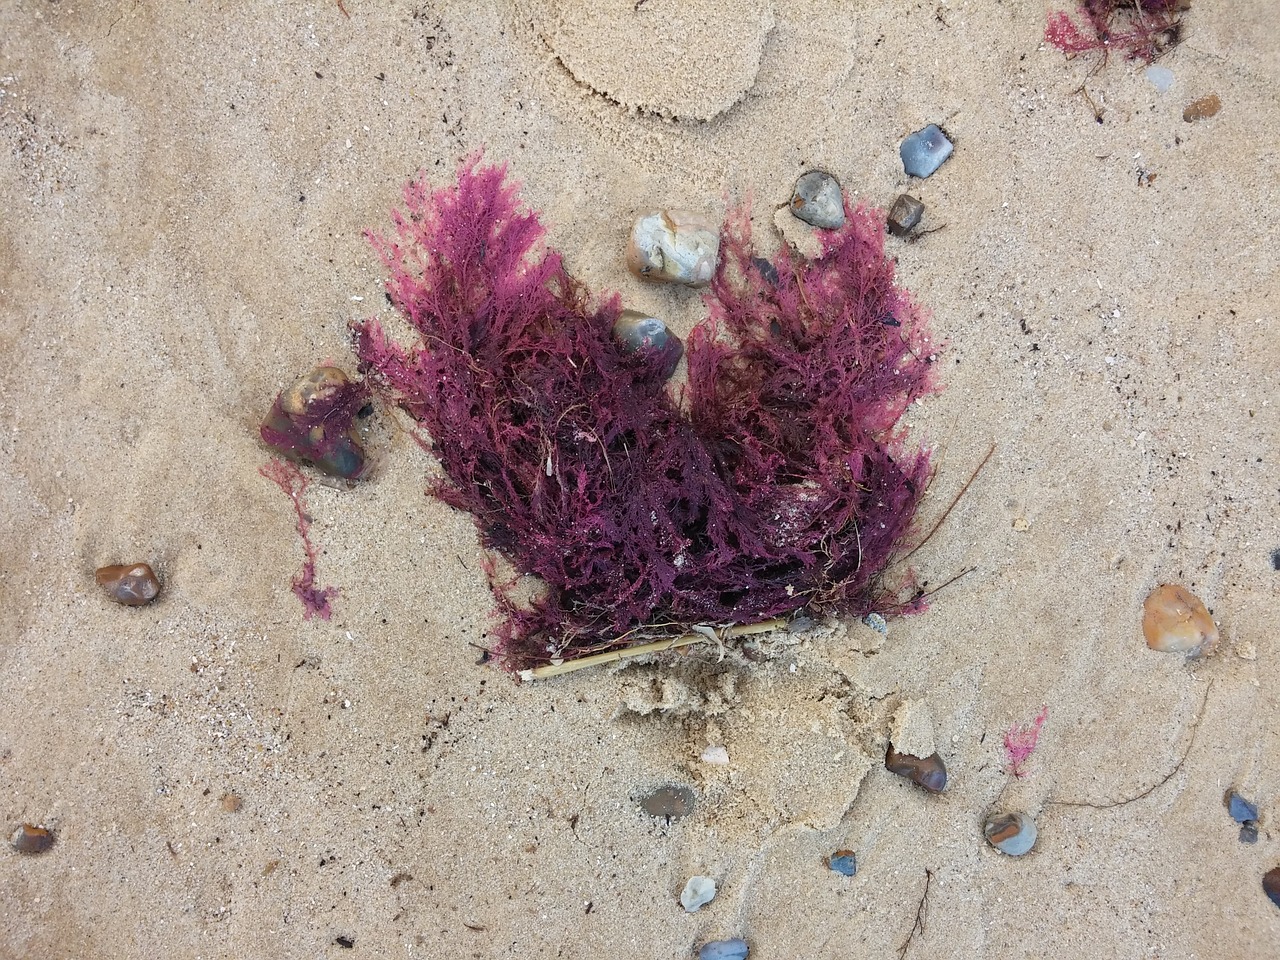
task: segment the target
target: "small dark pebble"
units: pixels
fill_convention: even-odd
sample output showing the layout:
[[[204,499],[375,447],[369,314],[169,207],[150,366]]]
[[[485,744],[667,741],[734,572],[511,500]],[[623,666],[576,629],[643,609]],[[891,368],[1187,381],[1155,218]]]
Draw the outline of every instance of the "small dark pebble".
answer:
[[[51,830],[29,824],[22,824],[11,834],[10,839],[11,846],[19,853],[31,855],[43,853],[53,846],[55,837]]]
[[[161,584],[148,563],[111,565],[98,568],[95,572],[96,582],[105,589],[109,597],[117,603],[133,606],[142,606],[154,600],[160,594]]]
[[[354,947],[355,943],[354,939],[346,936],[339,936],[335,938],[335,944],[346,949],[351,949]]]
[[[918,758],[908,754],[900,753],[890,744],[887,750],[885,762],[886,769],[893,773],[908,779],[932,793],[940,793],[946,788],[947,778],[945,766],[937,751],[927,758]]]
[[[773,286],[777,285],[779,280],[777,269],[768,259],[756,256],[751,258],[751,263],[759,272],[762,278],[768,283]],[[1280,556],[1280,550],[1276,552]]]
[[[640,799],[640,807],[650,816],[676,820],[691,814],[695,804],[696,796],[692,789],[681,785],[666,785],[655,790]]]
[[[850,850],[838,850],[825,860],[829,869],[846,877],[852,877],[856,875],[857,868],[855,852]]]
[[[924,204],[908,194],[902,194],[897,197],[887,217],[887,226],[890,233],[897,237],[906,237],[920,223],[924,210]]]
[[[1262,882],[1262,886],[1264,891],[1273,904],[1280,908],[1280,866],[1273,868],[1263,875]]]
[[[1258,825],[1256,821],[1250,820],[1241,825],[1239,833],[1239,842],[1247,844],[1255,844],[1258,839]]]
[[[749,946],[745,940],[738,938],[733,939],[707,942],[698,949],[698,960],[745,960],[749,955]]]
[[[660,378],[665,381],[673,374],[683,354],[683,346],[679,338],[673,334],[662,320],[639,311],[623,309],[612,329],[613,338],[629,354],[644,358],[646,362],[652,363]]]
[[[1271,563],[1273,571],[1280,571],[1280,548],[1273,550],[1270,556]]]
[[[1258,811],[1256,806],[1248,801],[1233,789],[1228,789],[1224,795],[1224,804],[1227,808],[1230,815],[1237,823],[1245,823],[1249,821],[1256,821],[1258,817]]]

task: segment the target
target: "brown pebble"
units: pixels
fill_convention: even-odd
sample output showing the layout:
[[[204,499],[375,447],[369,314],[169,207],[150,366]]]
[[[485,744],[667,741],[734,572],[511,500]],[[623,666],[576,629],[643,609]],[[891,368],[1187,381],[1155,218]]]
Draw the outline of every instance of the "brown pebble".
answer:
[[[1183,120],[1189,123],[1195,122],[1215,116],[1221,110],[1221,99],[1215,94],[1209,94],[1190,103],[1183,111]]]
[[[29,824],[22,824],[13,833],[10,838],[11,845],[19,853],[32,855],[45,852],[53,846],[55,837],[51,830]]]
[[[640,800],[640,807],[650,816],[671,819],[680,819],[691,813],[695,804],[696,796],[690,788],[680,785],[666,785],[651,792]]]
[[[224,811],[230,813],[235,813],[241,810],[243,803],[242,799],[234,793],[226,793],[221,799],[221,805]]]
[[[906,193],[898,196],[890,210],[886,221],[889,232],[896,237],[906,237],[920,222],[924,209],[924,203]]]
[[[941,793],[946,787],[947,775],[944,763],[937,752],[926,758],[920,758],[904,753],[900,753],[890,744],[887,750],[885,762],[886,769],[893,773],[908,779],[932,793]]]
[[[160,593],[161,585],[150,565],[144,563],[105,566],[97,569],[95,575],[96,582],[105,589],[109,597],[117,603],[133,606],[142,606],[154,600]]]
[[[1147,644],[1152,649],[1164,652],[1181,652],[1193,656],[1207,656],[1219,642],[1219,632],[1203,603],[1183,587],[1167,583],[1157,588],[1145,599],[1142,628]]]
[[[1273,904],[1280,908],[1280,865],[1273,868],[1263,875],[1262,882],[1262,886],[1264,891]]]

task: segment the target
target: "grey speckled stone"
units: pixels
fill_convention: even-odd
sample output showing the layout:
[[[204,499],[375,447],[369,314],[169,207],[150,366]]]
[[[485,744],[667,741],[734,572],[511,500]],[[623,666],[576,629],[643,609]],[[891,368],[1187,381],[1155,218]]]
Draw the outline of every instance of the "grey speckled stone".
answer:
[[[834,177],[822,171],[809,171],[802,175],[796,182],[790,203],[792,213],[801,220],[821,229],[838,229],[845,224],[845,215],[841,187]]]
[[[900,146],[900,154],[905,172],[909,175],[921,178],[926,178],[936,171],[952,153],[954,148],[951,142],[937,125],[931,124],[920,131],[905,138]]]

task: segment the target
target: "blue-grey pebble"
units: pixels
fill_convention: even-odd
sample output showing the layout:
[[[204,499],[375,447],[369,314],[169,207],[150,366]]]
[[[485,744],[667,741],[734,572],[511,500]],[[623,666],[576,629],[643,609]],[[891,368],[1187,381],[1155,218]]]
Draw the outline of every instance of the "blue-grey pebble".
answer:
[[[845,218],[842,189],[835,178],[823,171],[810,171],[803,174],[796,182],[791,200],[791,211],[799,219],[821,229],[838,229],[844,225]]]
[[[921,178],[926,178],[933,174],[952,153],[954,148],[951,142],[936,124],[930,124],[923,129],[905,138],[900,145],[900,154],[905,172],[909,175]]]
[[[698,960],[746,960],[749,954],[749,947],[746,941],[738,938],[728,940],[714,941],[703,944],[698,951]]]
[[[846,877],[854,877],[857,871],[856,854],[848,850],[838,850],[827,859],[829,869]]]
[[[989,843],[1001,852],[1011,856],[1022,856],[1031,850],[1037,838],[1037,828],[1031,817],[1021,813],[991,814],[984,824],[984,834]]]
[[[1230,816],[1238,823],[1242,824],[1248,821],[1258,820],[1258,811],[1256,806],[1248,801],[1233,789],[1226,792],[1225,800]]]

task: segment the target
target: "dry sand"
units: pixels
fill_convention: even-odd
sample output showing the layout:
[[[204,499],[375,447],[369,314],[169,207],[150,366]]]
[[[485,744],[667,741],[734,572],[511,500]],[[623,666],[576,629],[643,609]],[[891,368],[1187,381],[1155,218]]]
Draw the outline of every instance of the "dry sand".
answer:
[[[899,956],[930,873],[926,922],[908,957],[1265,957],[1280,951],[1280,912],[1261,895],[1260,875],[1280,861],[1275,548],[1280,547],[1276,406],[1280,38],[1268,0],[1195,4],[1166,94],[1118,57],[1086,82],[1103,122],[1076,91],[1090,68],[1042,45],[1045,3],[530,2],[372,3],[213,3],[0,1],[0,481],[6,536],[0,570],[0,823],[53,826],[58,845],[37,858],[0,850],[0,956],[19,958],[447,957],[680,958],[705,938],[746,935],[755,958]],[[753,196],[758,236],[776,245],[773,212],[808,165],[830,169],[853,195],[883,207],[907,187],[927,203],[924,239],[889,246],[947,346],[943,392],[911,414],[917,438],[940,445],[941,467],[923,519],[936,518],[992,443],[997,453],[915,564],[932,583],[974,565],[921,616],[892,621],[885,641],[856,623],[819,631],[753,668],[700,655],[528,685],[475,662],[492,606],[470,520],[422,496],[428,456],[401,436],[373,483],[311,490],[322,581],[343,588],[331,622],[305,622],[288,582],[301,560],[288,501],[256,472],[267,456],[254,430],[276,390],[323,358],[348,363],[346,321],[384,309],[378,266],[360,231],[383,224],[403,182],[420,168],[446,183],[460,158],[479,147],[510,166],[576,275],[686,329],[700,316],[696,295],[639,286],[620,267],[625,228],[637,211],[658,204],[713,210]],[[1139,629],[1141,598],[1160,581],[1182,582],[1208,602],[1225,636],[1217,655],[1200,665],[1146,650]],[[906,700],[930,717],[953,784],[936,798],[885,772],[878,757],[894,714]],[[94,567],[145,558],[167,588],[153,607],[115,607],[93,586]],[[900,138],[930,121],[945,122],[957,152],[929,181],[908,181],[896,156]],[[980,837],[982,816],[996,804],[1037,815],[1040,844],[1020,861],[996,854]],[[1049,722],[1022,780],[1003,771],[1001,734],[1047,705]],[[668,780],[699,790],[695,814],[670,826],[639,813],[636,796]],[[1221,803],[1230,784],[1263,806],[1261,840],[1243,846]],[[717,878],[717,900],[692,916],[676,900],[690,873]],[[859,875],[844,880],[820,862],[837,847],[858,851]],[[1224,103],[1218,117],[1186,124],[1183,106],[1213,91]],[[699,760],[707,744],[728,746],[728,767]]]

